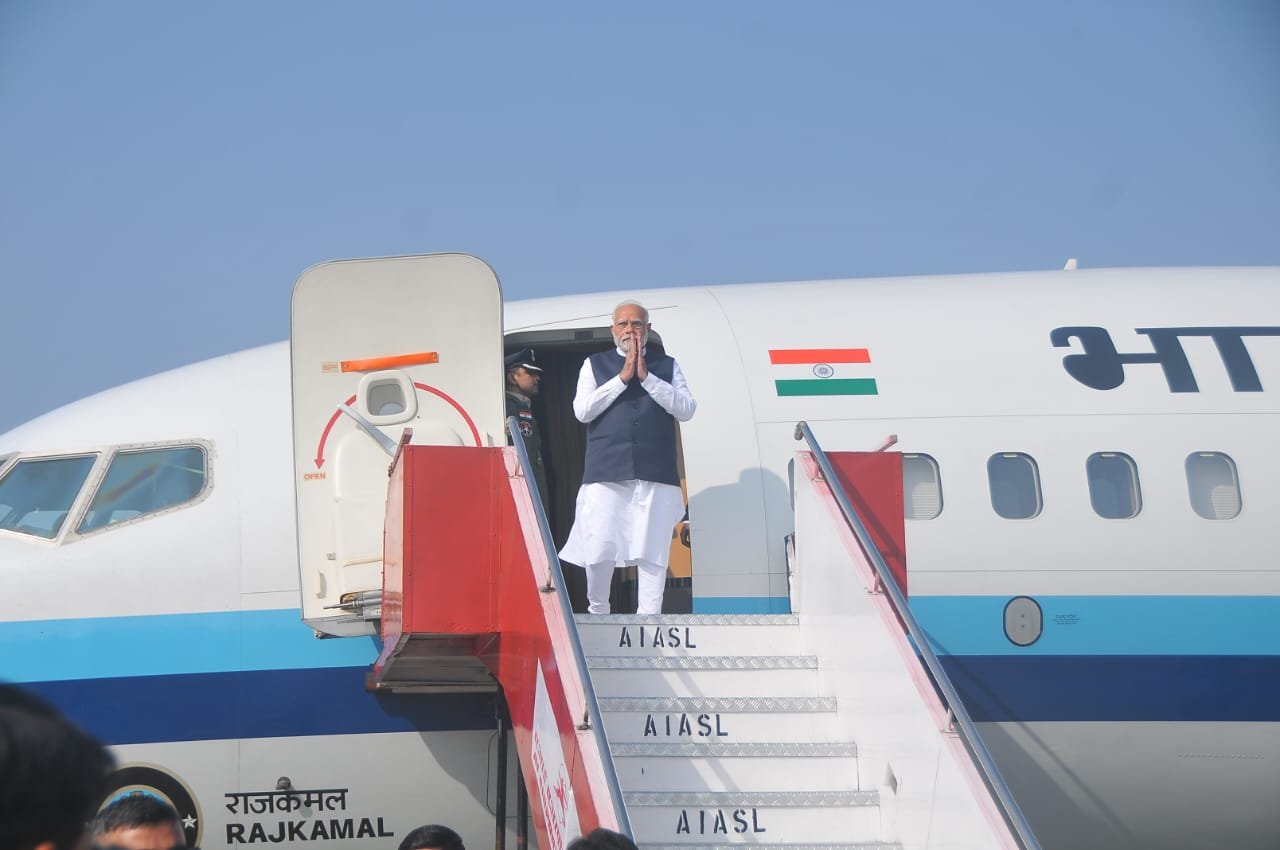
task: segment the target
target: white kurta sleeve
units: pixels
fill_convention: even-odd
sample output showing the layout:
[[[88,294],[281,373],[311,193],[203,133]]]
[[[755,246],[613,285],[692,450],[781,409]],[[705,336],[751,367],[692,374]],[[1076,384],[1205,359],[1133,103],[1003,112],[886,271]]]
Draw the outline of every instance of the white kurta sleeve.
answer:
[[[589,359],[584,361],[579,375],[573,405],[575,416],[580,422],[589,423],[603,413],[626,389],[626,386],[617,375],[598,387],[596,379]]]
[[[671,383],[666,382],[650,371],[641,385],[658,404],[680,422],[688,421],[695,413],[697,404],[688,387],[687,382],[678,363],[673,360],[673,374]]]

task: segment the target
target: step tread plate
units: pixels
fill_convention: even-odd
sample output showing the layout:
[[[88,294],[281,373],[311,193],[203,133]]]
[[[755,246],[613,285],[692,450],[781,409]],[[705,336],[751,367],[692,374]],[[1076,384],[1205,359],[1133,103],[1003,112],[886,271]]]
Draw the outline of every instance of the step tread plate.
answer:
[[[587,664],[590,669],[702,670],[741,670],[818,669],[817,656],[803,655],[769,656],[670,656],[609,655],[588,657]]]
[[[647,742],[620,742],[611,744],[610,748],[614,757],[638,757],[642,756],[696,758],[800,758],[857,757],[857,745],[850,742],[740,742],[736,743],[716,742],[689,742],[669,743]]]
[[[690,614],[678,615],[594,614],[580,613],[575,615],[575,621],[581,625],[617,625],[626,624],[649,625],[767,626],[794,626],[799,624],[799,615],[775,614]]]
[[[879,792],[872,790],[846,790],[842,791],[737,791],[719,792],[697,791],[636,791],[623,793],[624,802],[629,806],[692,806],[707,807],[808,808],[845,807],[870,807],[879,805]]]
[[[603,697],[598,700],[601,710],[605,712],[689,713],[805,713],[834,712],[837,706],[836,697],[674,697]]]

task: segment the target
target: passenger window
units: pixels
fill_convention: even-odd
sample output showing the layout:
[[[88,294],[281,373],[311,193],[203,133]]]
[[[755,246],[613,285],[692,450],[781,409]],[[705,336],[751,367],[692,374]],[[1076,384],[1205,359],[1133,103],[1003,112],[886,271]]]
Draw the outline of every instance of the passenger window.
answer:
[[[994,510],[1001,517],[1009,519],[1026,519],[1036,517],[1042,509],[1042,497],[1038,474],[1038,468],[1033,458],[1024,453],[1000,453],[991,456],[987,464],[991,502]]]
[[[1141,497],[1136,465],[1130,456],[1120,453],[1103,452],[1091,454],[1085,463],[1092,507],[1099,516],[1108,519],[1127,519],[1137,516],[1141,509]]]
[[[98,455],[81,455],[68,457],[22,459],[12,464],[0,482],[0,528],[48,539],[56,538]]]
[[[1197,452],[1188,456],[1185,465],[1191,505],[1196,513],[1203,518],[1214,520],[1232,519],[1240,513],[1242,500],[1236,467],[1232,459],[1225,454],[1217,452]]]
[[[938,463],[931,456],[920,454],[903,454],[903,471],[904,516],[908,519],[929,520],[936,518],[942,510],[942,496]]]
[[[113,458],[106,474],[79,528],[79,532],[89,532],[144,515],[158,512],[194,499],[204,487],[207,476],[205,451],[196,445],[138,451],[120,451]]]

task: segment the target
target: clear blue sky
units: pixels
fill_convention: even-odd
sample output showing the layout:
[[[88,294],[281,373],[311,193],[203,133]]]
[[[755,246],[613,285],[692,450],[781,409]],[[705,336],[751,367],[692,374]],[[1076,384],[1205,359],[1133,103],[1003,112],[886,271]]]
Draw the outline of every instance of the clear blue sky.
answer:
[[[608,289],[771,280],[1055,268],[1074,255],[1085,265],[1280,264],[1280,3],[1269,0],[1006,2],[721,2],[569,3],[84,2],[0,0],[0,316],[0,430],[98,390],[171,367],[287,337],[290,286],[304,267],[332,258],[452,250],[477,253],[497,269],[509,299]]]

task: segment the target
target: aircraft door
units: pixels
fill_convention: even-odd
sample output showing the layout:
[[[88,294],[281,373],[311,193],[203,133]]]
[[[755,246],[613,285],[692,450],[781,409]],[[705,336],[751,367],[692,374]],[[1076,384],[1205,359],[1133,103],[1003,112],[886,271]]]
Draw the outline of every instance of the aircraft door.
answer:
[[[291,323],[293,439],[299,563],[304,621],[322,632],[338,635],[373,634],[380,610],[384,518],[390,460],[406,428],[412,430],[412,444],[484,446],[505,445],[502,382],[502,311],[500,285],[493,271],[481,260],[460,253],[323,263],[304,272],[293,288]]]

